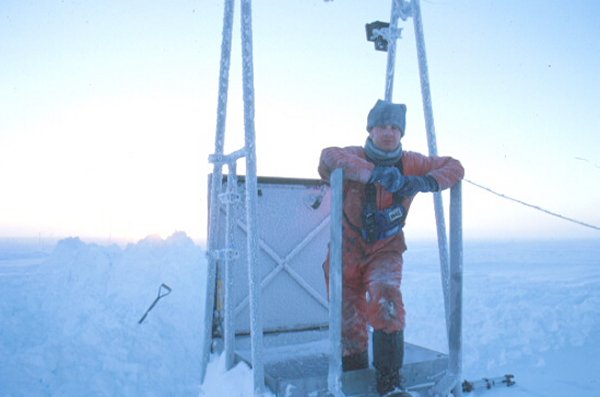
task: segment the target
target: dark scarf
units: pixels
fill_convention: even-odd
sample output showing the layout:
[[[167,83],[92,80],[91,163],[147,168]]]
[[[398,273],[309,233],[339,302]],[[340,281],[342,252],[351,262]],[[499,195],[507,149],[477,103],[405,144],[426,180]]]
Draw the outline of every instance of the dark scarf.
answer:
[[[395,150],[391,151],[385,151],[375,146],[373,142],[370,137],[368,137],[365,144],[364,149],[367,156],[370,161],[379,166],[392,166],[396,164],[401,159],[403,152],[401,142]]]

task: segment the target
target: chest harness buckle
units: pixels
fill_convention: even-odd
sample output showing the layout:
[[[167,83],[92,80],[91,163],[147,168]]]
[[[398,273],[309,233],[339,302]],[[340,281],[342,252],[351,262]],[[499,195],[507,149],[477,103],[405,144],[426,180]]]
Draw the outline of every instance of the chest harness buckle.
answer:
[[[403,197],[394,193],[394,204],[389,208],[378,210],[376,199],[377,194],[375,185],[370,183],[365,186],[365,204],[363,210],[363,227],[361,230],[362,237],[369,243],[389,238],[400,233],[405,223],[407,213],[406,209],[401,203]]]

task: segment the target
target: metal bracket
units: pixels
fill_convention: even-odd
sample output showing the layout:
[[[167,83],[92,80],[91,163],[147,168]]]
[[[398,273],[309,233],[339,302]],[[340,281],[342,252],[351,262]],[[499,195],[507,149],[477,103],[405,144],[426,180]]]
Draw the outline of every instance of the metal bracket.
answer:
[[[376,21],[375,22],[369,23],[365,26],[366,29],[367,41],[374,42],[375,50],[387,52],[389,43],[394,40],[400,39],[402,34],[402,28],[395,26],[390,26],[389,22]],[[392,0],[396,2],[394,5],[392,19],[393,25],[395,25],[399,17],[404,21],[413,16],[413,8],[412,3],[404,0]]]
[[[216,164],[231,164],[236,162],[237,160],[246,156],[246,149],[242,148],[227,155],[223,154],[210,154],[208,158],[209,163]]]
[[[403,0],[397,0],[400,1],[400,6],[398,10],[399,14],[399,17],[404,21],[408,20],[406,19],[413,16],[413,11],[412,2],[407,1]]]
[[[221,203],[226,205],[229,204],[235,204],[241,201],[241,197],[240,194],[232,192],[226,192],[218,195],[219,199],[220,199]]]
[[[209,257],[216,260],[230,260],[237,259],[239,256],[239,251],[235,250],[236,249],[224,248],[226,249],[221,249],[217,250],[207,251],[206,254]]]
[[[394,29],[390,28],[390,23],[378,21],[373,22],[365,25],[367,40],[374,43],[375,49],[378,51],[382,51],[387,52],[389,42],[401,38],[402,28],[398,28]]]

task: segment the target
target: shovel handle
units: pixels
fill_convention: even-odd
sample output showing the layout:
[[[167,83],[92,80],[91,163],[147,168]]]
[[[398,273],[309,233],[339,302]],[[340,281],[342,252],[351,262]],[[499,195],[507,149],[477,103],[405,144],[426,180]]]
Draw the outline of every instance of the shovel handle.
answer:
[[[158,298],[161,298],[171,293],[172,291],[172,290],[169,286],[164,283],[163,282],[159,288],[158,294]],[[161,294],[161,292],[163,288],[166,290],[166,293]]]

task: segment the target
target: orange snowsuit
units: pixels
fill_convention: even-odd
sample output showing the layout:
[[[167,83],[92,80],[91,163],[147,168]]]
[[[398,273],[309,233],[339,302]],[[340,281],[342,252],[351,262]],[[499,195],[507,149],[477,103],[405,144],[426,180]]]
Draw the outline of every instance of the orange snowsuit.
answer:
[[[368,347],[368,323],[376,330],[381,330],[388,333],[403,330],[405,326],[405,310],[400,289],[403,263],[402,255],[406,248],[403,231],[389,238],[368,243],[361,236],[363,209],[365,202],[365,186],[368,182],[375,165],[367,159],[363,147],[353,146],[344,148],[332,147],[322,150],[318,171],[323,180],[328,181],[332,171],[337,168],[344,168],[344,210],[342,255],[343,265],[343,318],[342,333],[343,355],[349,355],[366,351]],[[425,156],[416,152],[404,151],[401,160],[404,175],[433,176],[437,182],[440,190],[449,188],[463,178],[464,170],[459,161],[449,157]],[[376,183],[376,201],[378,209],[389,208],[395,202],[392,194]],[[323,265],[327,286],[329,282],[329,253]],[[401,203],[407,212],[414,197],[405,197]]]

